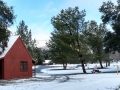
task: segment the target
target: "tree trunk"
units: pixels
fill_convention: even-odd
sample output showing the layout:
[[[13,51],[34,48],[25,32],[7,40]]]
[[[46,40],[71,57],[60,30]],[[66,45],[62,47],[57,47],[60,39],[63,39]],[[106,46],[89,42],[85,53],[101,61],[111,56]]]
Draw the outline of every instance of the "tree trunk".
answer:
[[[63,68],[65,71],[67,67],[67,63],[63,63]]]
[[[99,61],[101,68],[103,68],[101,59],[99,59]]]
[[[81,60],[82,67],[83,73],[87,73],[86,72],[84,64],[84,60]]]
[[[106,68],[107,66],[107,60],[106,62]]]
[[[108,66],[110,66],[110,60],[108,63]]]

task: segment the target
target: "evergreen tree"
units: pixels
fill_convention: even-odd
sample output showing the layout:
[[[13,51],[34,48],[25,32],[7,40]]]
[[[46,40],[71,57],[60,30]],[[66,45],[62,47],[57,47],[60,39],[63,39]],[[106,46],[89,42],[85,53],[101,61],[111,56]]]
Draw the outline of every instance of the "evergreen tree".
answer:
[[[69,55],[73,53],[72,49],[70,48],[70,44],[67,42],[69,42],[69,38],[67,38],[67,33],[65,36],[65,33],[61,32],[60,33],[62,34],[60,34],[55,31],[54,33],[51,33],[52,35],[51,39],[47,45],[49,48],[50,53],[51,51],[51,56],[49,57],[51,57],[53,62],[58,63],[64,64],[63,65],[64,69],[66,69],[67,65],[67,63],[70,61],[67,61],[71,59],[69,57],[73,55]]]
[[[41,49],[43,57],[45,60],[50,60],[50,53],[48,49]]]
[[[12,25],[13,25],[14,20],[16,16],[14,14],[13,10],[13,6],[9,6],[11,7],[7,6],[7,4],[1,0],[0,1],[0,47],[4,49],[3,50],[5,49],[6,41],[8,41],[9,38],[8,38],[10,35],[10,30],[9,32],[7,28]]]
[[[99,10],[102,14],[101,18],[104,24],[110,24],[110,25],[114,31],[115,32],[108,31],[105,37],[105,50],[106,52],[110,52],[114,51],[112,52],[116,51],[120,52],[120,41],[119,43],[120,37],[120,0],[117,0],[117,5],[116,5],[110,1],[106,2],[103,2],[102,6],[99,8]]]
[[[33,53],[34,51],[34,55],[33,56],[35,57],[32,57],[36,60],[36,64],[41,65],[44,59],[44,57],[43,57],[41,49],[37,47],[34,47],[33,51],[34,49]]]
[[[87,27],[87,28],[84,32],[85,36],[86,36],[88,44],[91,49],[95,55],[94,54],[94,59],[98,60],[100,64],[101,68],[103,68],[102,61],[104,49],[104,38],[106,34],[107,30],[104,24],[97,25],[97,22],[93,21],[90,21]]]
[[[83,72],[86,73],[86,71],[84,65],[84,59],[82,59],[83,55],[82,50],[84,49],[81,49],[84,44],[85,46],[85,42],[83,45],[81,38],[80,40],[82,32],[86,27],[87,23],[86,23],[84,18],[86,14],[85,11],[86,10],[79,11],[79,8],[77,7],[73,8],[70,8],[63,10],[61,10],[60,15],[59,13],[56,17],[55,15],[51,20],[52,24],[54,27],[54,32],[52,33],[53,39],[52,37],[50,44],[51,42],[51,44],[50,48],[51,47],[55,46],[55,50],[57,50],[61,56],[60,56],[60,60],[64,61],[63,59],[68,60],[69,56],[67,55],[69,55],[73,56],[72,55],[78,59],[78,61],[80,61],[82,65]],[[64,58],[61,59],[61,57],[62,57]],[[73,52],[70,51],[72,50]],[[67,60],[66,62],[68,62]],[[70,53],[72,54],[69,54]]]
[[[28,27],[28,26],[24,24],[26,23],[22,20],[19,24],[19,26],[17,26],[17,28],[16,35],[20,35],[20,36],[22,39],[25,45],[28,46],[33,45],[32,39],[31,30],[29,32]]]
[[[34,40],[36,39],[32,40],[32,35],[31,30],[28,30],[28,26],[24,24],[26,23],[22,20],[17,27],[16,35],[20,35],[21,38],[29,52],[33,59],[36,60],[37,64],[41,64],[43,60],[42,53],[41,55],[41,51],[36,45],[36,40]]]

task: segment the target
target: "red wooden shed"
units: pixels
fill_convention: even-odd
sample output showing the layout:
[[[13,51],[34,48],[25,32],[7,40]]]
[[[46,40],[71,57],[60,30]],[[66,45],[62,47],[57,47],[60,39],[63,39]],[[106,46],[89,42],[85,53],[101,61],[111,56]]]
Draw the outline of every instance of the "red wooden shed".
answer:
[[[21,78],[25,78],[32,77],[32,59],[24,44],[22,40],[19,36],[11,36],[9,39],[8,44],[7,42],[7,47],[6,47],[4,52],[2,52],[2,54],[0,56],[0,79],[6,79]]]

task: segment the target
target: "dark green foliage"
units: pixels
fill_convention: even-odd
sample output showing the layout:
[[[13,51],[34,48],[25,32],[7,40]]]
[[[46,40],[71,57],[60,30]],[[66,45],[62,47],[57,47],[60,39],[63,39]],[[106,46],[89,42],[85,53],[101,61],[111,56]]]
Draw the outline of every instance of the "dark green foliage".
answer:
[[[17,29],[16,34],[19,35],[21,36],[19,37],[21,37],[23,41],[26,46],[34,46],[35,42],[36,41],[32,41],[32,39],[31,30],[28,30],[28,26],[24,24],[26,23],[22,20],[19,24],[19,26],[17,26]]]
[[[60,14],[57,14],[59,15],[53,17],[51,20],[51,22],[54,27],[54,33],[53,31],[52,36],[50,42],[48,44],[49,49],[50,47],[50,52],[55,56],[53,56],[55,61],[58,62],[60,62],[64,64],[64,63],[77,62],[81,62],[83,66],[83,72],[86,73],[84,66],[83,60],[84,61],[83,57],[85,52],[87,52],[87,45],[85,44],[85,40],[81,38],[84,38],[84,36],[82,36],[82,32],[86,27],[87,23],[86,23],[84,18],[86,14],[85,11],[86,10],[79,11],[79,8],[77,7],[74,8],[70,8],[63,10],[61,10]]]
[[[87,28],[84,32],[85,37],[86,35],[87,43],[91,49],[94,55],[94,58],[92,59],[98,60],[100,62],[101,68],[103,68],[102,63],[103,54],[104,50],[103,47],[104,49],[104,38],[106,34],[107,31],[105,25],[103,24],[97,25],[97,22],[93,21],[90,21],[88,24]]]
[[[43,58],[42,56],[41,51],[37,46],[36,48],[36,40],[34,40],[36,39],[32,40],[32,35],[31,30],[28,30],[28,26],[24,24],[26,23],[22,20],[19,24],[19,26],[17,26],[17,28],[16,35],[20,35],[20,36],[24,43],[29,52],[32,57],[37,63],[38,64],[42,64]]]
[[[120,37],[120,0],[118,0],[117,3],[117,5],[116,5],[110,1],[106,2],[102,3],[104,4],[99,8],[99,10],[102,14],[101,20],[102,18],[103,23],[108,24],[110,24],[111,25],[113,30],[115,31],[113,32],[109,32],[111,31],[107,32],[107,33],[105,37],[105,51],[108,52],[116,51],[120,52],[120,41],[119,43]]]
[[[42,54],[45,60],[50,60],[50,53],[48,49],[42,49],[41,52],[42,50]]]
[[[67,64],[69,55],[70,52],[68,51],[70,51],[69,48],[70,47],[66,47],[68,44],[62,41],[61,40],[58,34],[57,36],[54,32],[54,34],[52,33],[53,36],[47,45],[49,48],[50,56],[50,60],[51,58],[53,62],[56,63],[60,63],[64,65],[65,64]],[[60,37],[62,38],[65,36]],[[64,38],[63,40],[65,40]]]
[[[10,35],[10,31],[7,30],[8,27],[12,25],[16,16],[14,14],[13,10],[13,6],[9,7],[8,7],[6,3],[5,3],[1,0],[0,1],[0,47],[2,47],[4,51],[5,44],[7,40],[8,42],[8,38]]]
[[[34,55],[32,55],[35,60],[36,60],[36,64],[41,65],[44,59],[44,57],[43,57],[41,49],[37,47],[34,47],[33,51],[34,49],[33,53],[34,51]]]

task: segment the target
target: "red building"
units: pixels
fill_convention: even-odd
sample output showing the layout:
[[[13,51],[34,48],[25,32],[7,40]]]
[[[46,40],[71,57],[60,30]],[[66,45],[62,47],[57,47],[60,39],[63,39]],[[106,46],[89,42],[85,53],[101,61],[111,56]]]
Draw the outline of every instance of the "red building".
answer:
[[[1,53],[0,58],[0,79],[6,79],[21,78],[25,78],[32,77],[32,59],[23,42],[22,43],[22,39],[18,36],[12,36],[10,37],[4,52]]]

